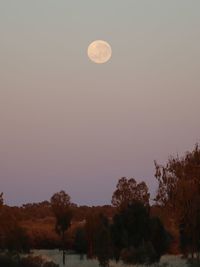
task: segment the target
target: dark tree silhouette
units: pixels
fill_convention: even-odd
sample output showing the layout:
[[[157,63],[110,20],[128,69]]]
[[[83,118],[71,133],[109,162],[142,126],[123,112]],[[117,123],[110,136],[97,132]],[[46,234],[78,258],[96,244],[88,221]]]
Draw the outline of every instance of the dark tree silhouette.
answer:
[[[110,227],[109,223],[108,218],[103,215],[104,214],[99,214],[98,219],[97,226],[97,230],[95,234],[95,255],[96,255],[99,262],[99,265],[103,267],[108,267],[109,265],[109,260],[111,256],[111,242]]]
[[[138,201],[142,202],[145,206],[149,206],[149,199],[150,195],[148,191],[148,188],[145,182],[137,183],[135,179],[133,178],[127,179],[126,177],[122,177],[118,182],[117,187],[116,185],[117,189],[114,192],[112,198],[112,204],[120,210],[124,209],[125,208],[136,201]]]
[[[192,152],[188,152],[184,157],[170,157],[165,167],[160,165],[155,162],[156,171],[155,176],[158,181],[158,190],[157,195],[155,199],[157,203],[166,209],[169,214],[175,218],[179,226],[180,230],[181,243],[183,252],[187,255],[187,252],[191,253],[193,257],[200,248],[200,242],[199,244],[200,236],[200,168],[200,150],[198,145],[196,145]]]
[[[56,223],[55,228],[56,232],[60,235],[62,240],[63,254],[63,264],[65,264],[65,232],[67,231],[71,224],[72,214],[72,210],[71,206],[70,197],[65,191],[61,191],[59,192],[54,194],[51,198],[51,204],[52,210],[56,219]]]
[[[88,250],[87,254],[88,258],[93,258],[95,255],[94,246],[95,248],[95,235],[98,230],[97,226],[98,224],[98,213],[96,212],[95,212],[88,214],[88,216],[86,218],[86,222],[85,226],[87,242],[88,246]]]
[[[82,255],[87,253],[87,247],[88,249],[87,243],[86,232],[85,228],[81,227],[80,227],[78,228],[77,229],[75,234],[74,247],[75,251],[81,255],[82,257]]]
[[[122,210],[117,214],[113,217],[113,223],[111,227],[112,238],[114,247],[114,255],[116,260],[122,259],[124,263],[133,264],[150,264],[154,262],[158,262],[162,254],[166,251],[168,239],[167,238],[167,234],[159,219],[151,218],[149,213],[149,209],[145,207],[143,203],[139,202],[135,202],[126,208]],[[158,240],[159,244],[155,244]]]
[[[3,201],[3,193],[1,193],[0,196],[0,209],[2,207],[4,202]]]
[[[100,266],[106,267],[109,266],[109,261],[111,254],[111,244],[110,227],[109,222],[107,217],[100,213],[96,212],[87,216],[85,228],[86,230],[87,241],[88,247],[88,258],[92,258],[97,257]]]
[[[121,250],[124,248],[127,248],[132,246],[137,247],[142,244],[143,241],[147,240],[148,232],[149,231],[148,226],[148,214],[147,210],[142,203],[136,202],[133,203],[135,204],[129,205],[124,209],[114,216],[113,220],[112,231],[112,238],[115,246],[117,250],[115,251],[119,253],[116,257],[117,261],[119,259]]]

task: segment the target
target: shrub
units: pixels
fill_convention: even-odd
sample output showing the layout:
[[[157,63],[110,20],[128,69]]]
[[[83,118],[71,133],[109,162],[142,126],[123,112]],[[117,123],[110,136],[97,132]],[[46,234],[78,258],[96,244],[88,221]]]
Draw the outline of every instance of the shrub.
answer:
[[[8,254],[0,255],[0,267],[59,267],[59,265],[58,265],[53,262],[45,262],[40,256],[34,257],[30,256],[22,258],[19,257],[19,255],[11,253],[6,253]]]

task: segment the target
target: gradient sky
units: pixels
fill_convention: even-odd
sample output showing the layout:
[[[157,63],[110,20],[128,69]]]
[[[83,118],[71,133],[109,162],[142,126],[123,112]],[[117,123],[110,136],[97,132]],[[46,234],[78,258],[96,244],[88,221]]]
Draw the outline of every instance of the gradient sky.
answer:
[[[153,160],[165,163],[169,155],[178,153],[182,155],[185,151],[192,149],[195,143],[200,141],[200,0],[194,0],[123,0],[33,0],[0,0],[0,191],[4,192],[5,202],[11,205],[19,205],[26,202],[48,200],[52,194],[63,189],[71,195],[73,201],[78,204],[109,204],[118,179],[123,176],[134,177],[139,181],[144,180],[150,188],[151,192],[155,192],[156,186]],[[87,58],[87,47],[94,39],[103,39],[109,42],[113,50],[112,60],[108,64],[96,65]]]

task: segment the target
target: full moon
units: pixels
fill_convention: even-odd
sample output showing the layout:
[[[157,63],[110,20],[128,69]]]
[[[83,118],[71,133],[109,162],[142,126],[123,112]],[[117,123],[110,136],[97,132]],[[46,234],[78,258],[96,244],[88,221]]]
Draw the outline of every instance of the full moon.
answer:
[[[112,50],[110,45],[106,42],[102,40],[97,40],[93,42],[88,46],[88,51],[87,51],[89,59],[92,61],[98,64],[106,63],[111,58],[112,54]]]

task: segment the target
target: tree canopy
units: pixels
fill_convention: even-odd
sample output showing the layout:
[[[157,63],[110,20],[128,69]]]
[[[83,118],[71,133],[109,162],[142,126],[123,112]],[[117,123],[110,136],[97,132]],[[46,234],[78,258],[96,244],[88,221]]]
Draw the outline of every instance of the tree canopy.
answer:
[[[71,224],[72,216],[72,205],[70,201],[70,197],[65,191],[61,191],[59,192],[54,194],[51,198],[51,204],[52,210],[55,216],[56,220],[56,222],[55,229],[58,234],[61,235],[63,247],[63,264],[65,264],[65,254],[64,250],[65,244],[65,231],[67,231]]]
[[[148,191],[148,188],[145,182],[143,182],[137,183],[135,179],[133,178],[127,179],[129,178],[123,177],[119,179],[118,183],[112,197],[112,204],[119,209],[123,209],[125,208],[129,205],[135,202],[142,202],[145,206],[149,206],[149,201],[150,195]]]
[[[151,217],[149,213],[149,209],[145,207],[143,203],[139,202],[134,202],[134,203],[125,208],[115,215],[113,219],[113,223],[111,227],[112,238],[114,246],[114,255],[116,260],[122,259],[125,263],[132,264],[149,264],[158,261],[163,253],[165,252],[168,246],[168,235],[159,219],[155,217]]]
[[[172,214],[174,214],[180,229],[181,240],[182,242],[182,247],[187,248],[193,255],[195,251],[199,250],[200,246],[199,242],[200,238],[200,232],[199,228],[200,222],[200,150],[198,145],[196,145],[192,152],[188,152],[182,157],[170,157],[166,165],[165,166],[159,165],[155,162],[156,171],[155,176],[158,181],[158,188],[157,195],[155,199],[158,204],[162,206]]]

